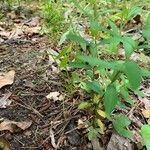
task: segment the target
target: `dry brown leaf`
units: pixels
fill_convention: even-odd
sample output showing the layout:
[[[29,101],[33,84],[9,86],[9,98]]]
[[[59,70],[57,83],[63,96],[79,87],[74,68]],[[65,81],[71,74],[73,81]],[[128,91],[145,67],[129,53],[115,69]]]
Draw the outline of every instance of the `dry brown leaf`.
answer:
[[[7,119],[5,120],[4,121],[0,123],[0,131],[4,131],[7,130],[13,133],[14,132],[18,132],[22,130],[25,130],[31,126],[32,122],[33,121],[25,121],[19,122],[8,120]]]
[[[150,109],[146,110],[142,110],[142,114],[143,114],[145,118],[150,118]]]
[[[15,72],[16,71],[12,70],[7,73],[0,73],[0,88],[4,87],[3,86],[12,84],[14,81]]]
[[[46,97],[47,99],[51,99],[55,101],[59,100],[63,100],[64,99],[62,95],[58,92],[57,91],[55,92],[50,92]]]
[[[11,34],[8,39],[20,39],[21,36],[24,35],[24,34],[21,28],[20,27],[16,27]]]
[[[24,33],[28,35],[28,34],[33,35],[34,34],[38,34],[41,28],[41,27],[38,26],[34,27],[27,27],[27,26],[23,28]]]
[[[26,25],[30,27],[34,27],[38,25],[40,21],[40,17],[36,16],[37,17],[34,17],[27,21],[25,24]]]
[[[78,119],[78,129],[82,129],[87,127],[86,126],[82,119]]]
[[[4,31],[0,31],[0,35],[1,37],[5,37],[8,38],[9,37],[11,33],[9,32]]]
[[[4,96],[0,98],[0,108],[7,108],[5,107],[10,105],[12,101],[8,99],[11,95],[13,93],[9,92],[5,94],[2,95]]]

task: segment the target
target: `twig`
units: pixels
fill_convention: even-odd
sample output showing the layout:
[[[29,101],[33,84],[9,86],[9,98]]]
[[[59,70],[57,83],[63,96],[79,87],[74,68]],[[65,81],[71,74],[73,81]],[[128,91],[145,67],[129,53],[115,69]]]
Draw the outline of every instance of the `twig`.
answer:
[[[41,113],[32,107],[28,106],[25,104],[25,106],[15,101],[15,103],[16,103],[20,106],[32,111],[40,117],[44,117]]]
[[[52,146],[56,149],[58,148],[55,142],[54,133],[51,127],[50,129],[50,134],[51,142]]]

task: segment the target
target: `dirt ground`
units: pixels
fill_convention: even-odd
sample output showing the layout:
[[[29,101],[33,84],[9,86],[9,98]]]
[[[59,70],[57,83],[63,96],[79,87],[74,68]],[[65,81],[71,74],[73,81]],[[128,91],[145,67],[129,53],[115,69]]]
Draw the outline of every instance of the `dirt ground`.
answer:
[[[0,109],[0,119],[13,121],[20,122],[26,121],[27,122],[31,122],[31,125],[24,131],[13,125],[12,124],[14,131],[0,131],[0,140],[5,146],[7,148],[14,150],[26,149],[29,150],[34,149],[49,150],[58,147],[65,150],[70,149],[84,149],[81,144],[87,141],[80,135],[79,131],[75,130],[77,122],[76,122],[81,115],[74,107],[74,102],[73,104],[71,99],[64,103],[61,101],[52,101],[46,98],[49,93],[55,91],[63,92],[62,84],[59,75],[54,72],[55,67],[50,65],[47,50],[52,49],[53,47],[48,37],[39,34],[40,20],[39,16],[35,16],[33,15],[24,19],[21,15],[25,15],[25,13],[18,15],[13,10],[9,10],[5,9],[7,10],[3,10],[5,17],[0,26],[1,33],[0,38],[0,72],[7,72],[11,70],[15,70],[15,79],[13,85],[4,86],[0,91],[0,95],[4,95],[9,92],[10,94],[9,99],[12,103],[10,105]],[[84,146],[85,148],[88,146]]]

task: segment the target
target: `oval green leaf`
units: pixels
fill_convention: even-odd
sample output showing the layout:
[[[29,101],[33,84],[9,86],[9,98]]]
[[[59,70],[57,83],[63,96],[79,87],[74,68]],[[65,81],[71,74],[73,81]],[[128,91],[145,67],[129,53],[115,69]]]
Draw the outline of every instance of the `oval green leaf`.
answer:
[[[133,90],[137,89],[140,85],[142,77],[141,76],[141,71],[139,67],[134,61],[130,60],[129,60],[125,62],[125,69],[124,70],[127,77],[129,81],[130,85]]]
[[[104,105],[107,116],[108,114],[109,116],[114,109],[118,102],[118,96],[116,88],[113,84],[111,84],[107,87],[104,97]]]

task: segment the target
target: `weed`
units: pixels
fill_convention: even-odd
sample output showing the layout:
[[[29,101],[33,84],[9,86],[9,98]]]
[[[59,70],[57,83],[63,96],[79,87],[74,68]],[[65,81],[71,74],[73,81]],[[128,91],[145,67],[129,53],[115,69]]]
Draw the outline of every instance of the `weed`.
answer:
[[[81,102],[78,109],[85,109],[90,111],[92,115],[92,119],[90,121],[88,130],[89,130],[88,136],[90,140],[101,134],[104,134],[105,127],[104,122],[105,119],[111,121],[115,130],[121,135],[128,138],[132,138],[133,134],[128,128],[131,122],[126,115],[121,115],[118,113],[113,113],[115,109],[119,107],[123,109],[127,107],[133,107],[134,103],[129,93],[129,91],[135,92],[136,94],[139,92],[138,89],[142,80],[143,76],[150,77],[150,72],[142,68],[135,62],[131,58],[132,53],[137,50],[145,46],[149,47],[149,45],[139,45],[139,40],[133,40],[132,36],[127,35],[124,31],[124,28],[128,21],[131,20],[140,13],[142,9],[139,7],[123,7],[123,9],[116,12],[114,10],[111,12],[106,11],[101,12],[97,5],[97,0],[91,0],[85,7],[81,7],[80,3],[75,0],[71,0],[75,6],[79,9],[82,15],[86,16],[87,20],[88,26],[86,30],[89,35],[90,39],[89,41],[87,37],[80,34],[81,32],[76,30],[75,28],[68,32],[67,32],[62,36],[61,41],[68,39],[74,43],[78,43],[79,49],[73,52],[72,52],[70,48],[63,49],[57,58],[57,59],[61,60],[60,67],[63,67],[66,71],[68,66],[76,71],[76,76],[73,72],[72,76],[73,80],[77,83],[80,88],[84,90],[88,93],[90,93],[90,97],[87,101]],[[147,41],[148,44],[150,40],[149,32],[150,20],[150,15],[145,23],[143,31],[143,35]],[[118,57],[118,51],[121,46],[124,50],[125,54],[125,58],[120,61]],[[101,58],[101,49],[114,55],[113,59],[110,57]],[[119,27],[112,18],[116,18],[116,15],[120,22]],[[107,17],[109,12],[110,18]],[[81,70],[84,74],[80,74]]]
[[[60,2],[56,2],[53,0],[45,0],[43,3],[42,9],[44,21],[44,24],[42,28],[41,33],[45,33],[51,37],[51,38],[54,42],[58,40],[58,37],[60,37],[61,33],[65,31],[66,28],[67,30],[67,24],[65,24],[64,19],[64,13],[63,4]]]

